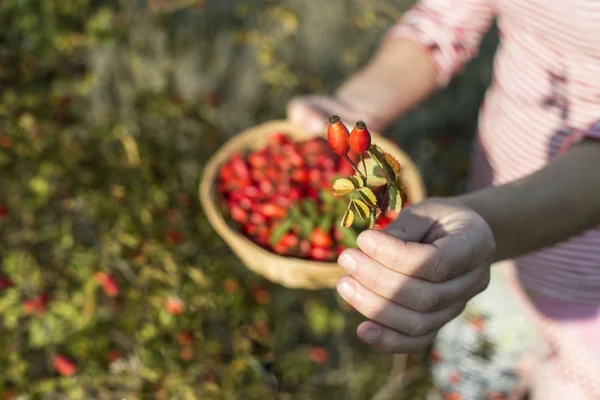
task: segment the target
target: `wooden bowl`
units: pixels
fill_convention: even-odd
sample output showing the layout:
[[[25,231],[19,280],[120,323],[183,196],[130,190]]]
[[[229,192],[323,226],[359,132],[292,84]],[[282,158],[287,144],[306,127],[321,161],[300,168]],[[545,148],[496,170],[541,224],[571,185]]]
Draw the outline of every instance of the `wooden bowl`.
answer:
[[[318,262],[283,256],[271,252],[255,244],[228,224],[218,204],[217,185],[221,166],[228,161],[232,154],[238,152],[242,153],[260,148],[266,145],[271,135],[276,132],[284,132],[294,139],[301,141],[315,136],[285,120],[278,120],[264,123],[239,133],[231,139],[211,157],[205,167],[199,188],[200,201],[210,223],[217,233],[250,270],[274,282],[289,288],[316,289],[335,287],[336,283],[346,272],[334,262]],[[402,178],[410,201],[414,203],[422,201],[426,195],[425,188],[420,174],[410,157],[391,141],[374,132],[371,132],[374,143],[395,157],[401,163],[403,174]]]

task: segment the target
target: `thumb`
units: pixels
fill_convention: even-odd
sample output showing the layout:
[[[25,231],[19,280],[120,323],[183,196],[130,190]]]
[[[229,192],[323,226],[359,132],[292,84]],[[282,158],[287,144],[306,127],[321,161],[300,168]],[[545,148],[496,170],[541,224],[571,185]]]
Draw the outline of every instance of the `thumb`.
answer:
[[[302,96],[292,99],[289,103],[287,109],[287,114],[289,121],[306,129],[315,134],[322,134],[327,130],[328,118],[332,115],[338,115],[349,130],[354,126],[354,122],[351,122],[355,119],[354,112],[334,98],[322,96]]]
[[[426,237],[435,223],[436,221],[429,216],[419,213],[419,208],[417,205],[402,210],[398,216],[383,232],[406,242],[418,242],[423,243]]]
[[[310,98],[304,97],[300,97],[291,100],[288,105],[287,110],[287,117],[290,122],[303,128],[314,134],[322,134],[326,131],[327,125],[327,115],[313,104],[310,100]]]

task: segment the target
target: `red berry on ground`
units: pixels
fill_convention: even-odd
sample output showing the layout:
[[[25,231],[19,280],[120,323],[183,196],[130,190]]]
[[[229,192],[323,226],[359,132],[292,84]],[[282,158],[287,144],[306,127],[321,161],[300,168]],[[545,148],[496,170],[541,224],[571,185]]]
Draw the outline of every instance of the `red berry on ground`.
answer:
[[[262,286],[255,286],[251,291],[252,298],[257,302],[257,303],[265,305],[270,303],[271,301],[271,295],[269,291],[267,289]]]
[[[60,375],[69,377],[75,375],[76,371],[75,364],[69,359],[64,356],[57,355],[53,361],[54,366],[56,370]]]
[[[190,332],[180,332],[177,337],[178,343],[183,346],[192,344],[193,339],[193,334]]]
[[[30,314],[43,314],[45,311],[45,307],[49,297],[45,294],[40,294],[32,299],[23,302],[23,306],[25,313]]]
[[[17,397],[17,393],[15,390],[11,389],[8,389],[3,392],[2,393],[2,400],[11,400]]]
[[[14,282],[9,278],[3,275],[0,275],[0,290],[6,289],[11,287],[14,286]]]
[[[94,275],[95,279],[103,288],[106,294],[110,297],[114,297],[118,295],[119,290],[118,285],[114,277],[104,272],[96,272]]]
[[[369,148],[371,144],[371,135],[367,128],[366,124],[362,121],[358,121],[355,125],[350,135],[349,140],[349,145],[352,151],[358,154],[362,154],[366,152]]]
[[[121,357],[121,352],[118,350],[111,350],[106,357],[107,361],[110,363],[112,363],[120,359]]]
[[[165,309],[169,314],[176,315],[180,315],[183,311],[185,307],[185,306],[182,300],[176,297],[170,297],[166,299],[165,304]]]
[[[179,354],[179,358],[183,361],[191,361],[194,355],[193,350],[190,346],[185,346],[180,350]]]
[[[338,115],[334,115],[329,118],[329,122],[327,131],[327,135],[328,143],[330,147],[334,153],[340,156],[346,156],[350,148],[349,141],[349,132],[345,125],[341,121]]]
[[[7,149],[11,147],[12,145],[12,141],[10,137],[5,135],[1,136],[0,137],[0,147]]]
[[[239,288],[239,284],[237,281],[230,278],[228,278],[223,282],[223,287],[226,292],[231,294],[237,292]]]
[[[315,363],[318,364],[322,364],[326,362],[329,356],[327,349],[324,348],[319,346],[315,346],[310,349],[309,354],[309,359]]]

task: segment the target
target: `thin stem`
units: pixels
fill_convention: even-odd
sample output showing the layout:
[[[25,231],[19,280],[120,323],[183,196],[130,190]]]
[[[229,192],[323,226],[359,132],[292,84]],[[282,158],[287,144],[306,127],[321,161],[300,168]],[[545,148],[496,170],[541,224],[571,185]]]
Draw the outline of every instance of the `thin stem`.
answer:
[[[347,154],[344,156],[346,160],[350,163],[355,171],[366,181],[366,177],[365,176],[359,169],[353,161],[349,158]]]
[[[362,163],[365,174],[365,185],[368,178],[368,171],[367,171],[365,159],[363,154],[360,155],[360,156]]]
[[[374,228],[376,223],[375,217],[374,213],[371,213],[370,218],[369,227],[368,229],[370,230]]]

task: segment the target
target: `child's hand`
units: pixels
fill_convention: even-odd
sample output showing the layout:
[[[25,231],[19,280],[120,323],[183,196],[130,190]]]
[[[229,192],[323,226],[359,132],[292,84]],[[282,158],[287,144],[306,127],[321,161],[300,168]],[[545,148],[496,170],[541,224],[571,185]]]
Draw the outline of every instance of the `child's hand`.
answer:
[[[287,111],[288,119],[292,122],[304,128],[317,135],[321,135],[326,131],[327,125],[327,120],[330,115],[338,115],[347,127],[351,129],[354,124],[351,118],[356,112],[338,100],[332,97],[318,96],[299,96],[292,99],[288,105]]]
[[[467,301],[485,289],[489,282],[490,262],[495,246],[493,234],[486,222],[475,212],[451,200],[432,199],[409,207],[402,211],[397,219],[384,232],[366,231],[359,236],[359,250],[347,250],[340,256],[339,263],[350,273],[338,282],[338,293],[358,311],[370,319],[359,326],[358,335],[365,341],[386,352],[405,353],[422,351],[432,343],[438,330],[461,313]]]

